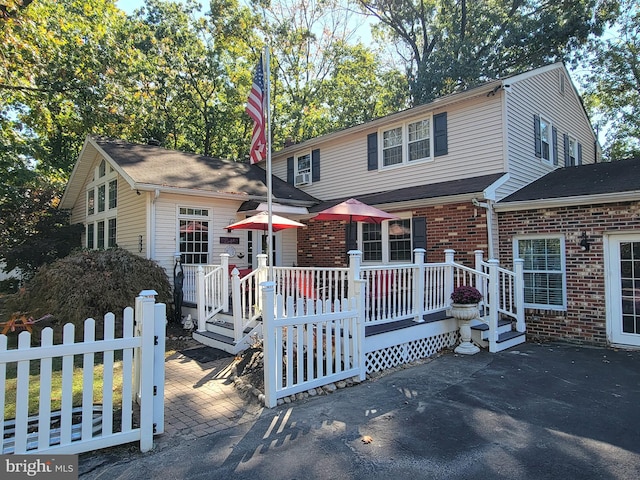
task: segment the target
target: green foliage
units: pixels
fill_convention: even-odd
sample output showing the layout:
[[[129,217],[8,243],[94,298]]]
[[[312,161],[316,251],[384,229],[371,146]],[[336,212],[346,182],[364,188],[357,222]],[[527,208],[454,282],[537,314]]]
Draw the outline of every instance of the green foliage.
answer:
[[[30,278],[40,266],[67,255],[74,249],[79,247],[82,225],[70,225],[68,212],[57,209],[59,200],[57,193],[60,187],[53,182],[49,183],[44,179],[36,179],[32,183],[17,186],[7,185],[6,188],[13,190],[12,194],[0,197],[0,259],[4,261],[8,271],[18,267],[25,278]]]
[[[169,303],[171,296],[171,288],[166,274],[163,269],[154,262],[130,253],[122,249],[110,249],[103,251],[81,251],[42,267],[31,280],[27,282],[23,291],[7,299],[7,312],[22,312],[37,319],[51,313],[58,325],[73,322],[79,330],[86,318],[94,318],[98,323],[107,312],[112,312],[121,319],[124,308],[134,305],[134,300],[142,290],[151,289],[158,291],[157,302]]]
[[[569,60],[571,52],[587,42],[590,34],[601,35],[603,26],[601,9],[607,11],[610,7],[597,0],[579,0],[572,2],[544,2],[532,0],[513,2],[488,1],[478,2],[461,2],[450,0],[357,0],[361,7],[380,21],[379,33],[386,34],[389,43],[397,45],[399,54],[404,60],[414,106],[426,103],[437,97],[466,88],[484,80],[498,78],[544,65],[559,60]]]
[[[591,45],[592,55],[587,57],[587,65],[589,72],[583,80],[585,87],[585,103],[593,118],[597,119],[600,128],[604,128],[606,132],[606,142],[604,156],[610,160],[617,160],[636,157],[640,157],[640,12],[637,7],[637,2],[626,0],[621,3],[619,13],[616,17],[617,23],[610,36],[602,39],[594,39]]]

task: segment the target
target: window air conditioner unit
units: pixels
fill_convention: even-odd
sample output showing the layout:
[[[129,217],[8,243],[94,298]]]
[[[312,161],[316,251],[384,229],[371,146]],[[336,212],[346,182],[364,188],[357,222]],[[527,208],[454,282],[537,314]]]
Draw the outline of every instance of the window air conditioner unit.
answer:
[[[298,185],[302,185],[309,184],[310,182],[310,174],[310,172],[303,173],[296,175],[295,180],[295,184]]]

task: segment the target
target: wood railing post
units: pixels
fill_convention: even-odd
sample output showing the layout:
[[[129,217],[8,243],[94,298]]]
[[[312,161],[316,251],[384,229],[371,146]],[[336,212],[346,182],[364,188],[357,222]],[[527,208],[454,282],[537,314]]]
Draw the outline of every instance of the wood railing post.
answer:
[[[475,267],[476,273],[475,282],[475,286],[481,293],[483,297],[483,302],[487,297],[487,286],[483,276],[482,277],[481,272],[484,272],[483,265],[483,256],[484,252],[481,250],[474,250],[475,263]]]
[[[351,250],[348,252],[349,258],[348,285],[348,291],[347,296],[348,298],[353,297],[356,293],[356,286],[355,282],[360,279],[360,272],[362,256],[362,252],[358,250]],[[364,303],[362,306],[364,310]]]
[[[424,312],[426,288],[425,281],[425,267],[424,263],[426,250],[422,248],[416,248],[414,251],[415,264],[414,273],[414,290],[413,307],[414,321],[421,323],[424,322]]]
[[[232,305],[232,312],[234,328],[234,340],[237,341],[242,338],[244,329],[243,314],[243,307],[244,299],[241,290],[241,280],[239,276],[239,270],[235,267],[231,273],[232,297],[233,298]]]
[[[523,270],[524,260],[519,258],[514,260],[514,269],[515,279],[514,283],[516,311],[516,330],[521,333],[526,331],[525,315],[524,308],[524,281]]]
[[[489,349],[491,353],[497,352],[498,329],[498,311],[500,303],[499,290],[499,262],[495,259],[490,259],[488,262],[489,273],[488,298],[485,298],[485,304],[489,309]]]
[[[204,276],[205,276],[203,267],[199,265],[196,272],[196,299],[198,320],[197,331],[202,332],[206,330],[206,288],[204,280]]]
[[[445,256],[445,260],[446,268],[444,277],[444,299],[446,305],[450,304],[450,296],[453,291],[454,287],[454,260],[455,250],[451,249],[444,250]]]
[[[254,293],[258,311],[262,312],[262,298],[261,287],[262,283],[267,282],[268,278],[269,268],[267,264],[268,256],[267,254],[258,254],[257,257],[258,265],[258,269],[257,278],[255,279],[257,291]]]
[[[359,379],[363,382],[366,378],[366,356],[364,351],[365,331],[365,298],[366,282],[365,280],[357,279],[354,283],[354,291],[353,291],[356,302],[356,306],[358,314],[357,321],[357,328],[358,332],[357,339],[357,353],[358,363]]]
[[[277,406],[276,383],[276,371],[278,370],[275,366],[277,345],[275,344],[276,338],[275,331],[274,300],[275,282],[264,282],[260,285],[262,294],[262,303],[265,307],[262,314],[263,322],[263,363],[272,367],[264,369],[265,405],[268,409]]]
[[[222,300],[221,305],[223,313],[229,311],[229,259],[230,255],[226,253],[220,254],[221,260],[222,273],[221,278],[221,286],[220,284]]]

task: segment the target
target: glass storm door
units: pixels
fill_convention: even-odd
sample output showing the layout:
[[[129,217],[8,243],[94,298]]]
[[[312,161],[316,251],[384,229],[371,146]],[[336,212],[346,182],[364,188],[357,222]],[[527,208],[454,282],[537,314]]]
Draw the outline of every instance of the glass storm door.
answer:
[[[610,295],[608,299],[610,303],[610,318],[608,318],[612,344],[640,346],[640,234],[616,237],[612,237],[610,241],[610,287]]]

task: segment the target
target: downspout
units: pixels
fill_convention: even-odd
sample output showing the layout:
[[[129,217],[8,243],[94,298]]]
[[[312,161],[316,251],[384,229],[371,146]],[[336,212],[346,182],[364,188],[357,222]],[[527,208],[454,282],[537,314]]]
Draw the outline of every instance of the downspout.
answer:
[[[472,202],[474,206],[479,207],[485,208],[487,212],[486,219],[487,229],[488,251],[488,258],[493,260],[494,256],[493,226],[493,200],[487,200],[487,202],[479,202],[477,198],[473,198]]]
[[[148,242],[149,248],[147,254],[147,258],[154,260],[156,259],[156,237],[155,233],[156,229],[156,201],[160,194],[160,190],[155,188],[153,196],[150,203],[150,209],[148,231]]]

